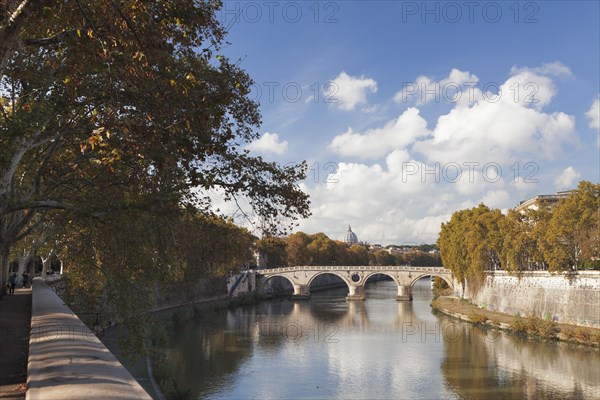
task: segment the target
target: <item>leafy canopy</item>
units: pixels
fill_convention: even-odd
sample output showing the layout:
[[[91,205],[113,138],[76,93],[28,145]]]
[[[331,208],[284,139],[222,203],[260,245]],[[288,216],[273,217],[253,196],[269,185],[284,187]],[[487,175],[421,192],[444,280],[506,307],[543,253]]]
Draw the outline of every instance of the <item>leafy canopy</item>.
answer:
[[[59,2],[12,0],[5,3],[0,20],[0,221],[0,262],[3,279],[6,275],[10,248],[29,234],[49,226],[68,226],[69,220],[79,227],[111,223],[113,234],[119,234],[119,224],[106,215],[120,211],[173,215],[175,219],[184,206],[206,213],[210,208],[209,191],[218,190],[231,200],[246,197],[268,233],[279,233],[286,228],[279,223],[310,215],[308,198],[296,184],[305,177],[306,163],[283,167],[250,155],[243,146],[256,137],[260,119],[258,105],[248,98],[252,81],[241,67],[219,54],[226,33],[215,15],[221,2],[188,0],[158,1],[68,0]]]

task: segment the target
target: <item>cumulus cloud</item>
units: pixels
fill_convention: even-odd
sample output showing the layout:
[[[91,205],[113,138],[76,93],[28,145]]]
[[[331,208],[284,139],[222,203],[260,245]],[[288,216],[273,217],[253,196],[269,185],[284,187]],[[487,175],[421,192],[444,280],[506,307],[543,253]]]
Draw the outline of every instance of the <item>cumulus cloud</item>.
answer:
[[[566,168],[555,178],[554,183],[557,190],[564,190],[573,188],[573,187],[580,177],[580,173],[575,170],[572,166]]]
[[[481,202],[491,208],[497,208],[502,209],[513,205],[510,196],[508,192],[504,190],[490,190],[482,197]]]
[[[592,104],[586,113],[586,117],[588,118],[588,123],[590,128],[598,130],[600,130],[600,98],[597,98]]]
[[[346,111],[354,110],[357,105],[367,104],[367,93],[377,93],[377,81],[363,76],[357,77],[352,76],[343,71],[330,83],[324,87],[324,94],[329,101],[333,101],[339,109]]]
[[[552,80],[546,76],[539,75],[532,71],[521,69],[500,86],[497,94],[485,93],[475,88],[475,101],[469,104],[459,103],[448,113],[439,117],[430,138],[416,143],[412,149],[422,154],[430,161],[449,162],[477,161],[483,163],[496,162],[504,165],[534,154],[536,158],[552,159],[561,154],[563,144],[576,141],[574,117],[562,112],[544,113],[543,108],[548,105],[556,93]]]
[[[259,153],[266,153],[283,154],[287,151],[288,145],[288,141],[280,141],[277,133],[273,133],[265,132],[260,138],[252,142],[246,146],[247,150]]]
[[[394,99],[397,103],[414,103],[419,106],[434,101],[466,106],[483,101],[493,103],[504,101],[519,103],[533,107],[541,108],[548,104],[556,92],[551,77],[555,76],[571,76],[571,70],[566,66],[558,62],[554,62],[531,68],[513,66],[510,72],[510,78],[503,84],[496,82],[481,82],[477,76],[467,71],[452,69],[447,77],[439,80],[425,76],[418,76],[414,82],[405,82],[402,89],[395,94]]]
[[[351,128],[331,139],[329,150],[353,161],[340,164],[335,179],[327,183],[303,187],[311,197],[313,217],[301,223],[299,229],[311,232],[323,231],[335,238],[342,239],[349,223],[360,238],[374,243],[435,242],[442,222],[446,222],[454,211],[475,206],[482,202],[493,208],[507,209],[545,189],[539,183],[538,162],[562,158],[565,147],[577,142],[574,116],[558,111],[545,111],[558,93],[553,78],[570,75],[570,70],[559,62],[531,68],[513,68],[503,82],[488,87],[479,83],[479,78],[470,72],[453,69],[445,78],[438,80],[421,76],[417,80],[425,92],[455,82],[463,91],[450,110],[434,118],[425,117],[418,106],[434,99],[420,99],[420,91],[409,100],[416,105],[406,109],[396,118],[366,130],[356,131]],[[579,173],[569,166],[556,180],[558,190],[571,187],[579,178]],[[587,114],[591,125],[598,114],[596,102]],[[400,103],[408,93],[400,91],[395,96]]]
[[[417,104],[425,104],[431,101],[440,102],[440,101],[454,103],[462,100],[473,94],[473,90],[479,82],[479,78],[475,75],[471,74],[467,71],[461,71],[453,68],[447,77],[439,81],[434,81],[432,77],[418,76],[414,82],[405,82],[402,89],[394,95],[394,100],[398,103],[409,103],[414,101]],[[465,91],[469,93],[464,96]]]
[[[536,74],[555,76],[571,76],[572,73],[569,67],[559,62],[552,62],[548,63],[535,67],[521,67],[513,66],[511,69],[511,74],[517,74],[525,71],[532,72]]]
[[[344,133],[336,136],[329,145],[330,150],[342,156],[354,156],[362,158],[374,158],[384,156],[395,149],[401,149],[413,143],[419,138],[429,135],[427,128],[427,121],[421,117],[419,109],[412,107],[402,113],[397,119],[390,121],[384,126],[380,128],[370,129],[363,133],[355,132],[350,128]]]

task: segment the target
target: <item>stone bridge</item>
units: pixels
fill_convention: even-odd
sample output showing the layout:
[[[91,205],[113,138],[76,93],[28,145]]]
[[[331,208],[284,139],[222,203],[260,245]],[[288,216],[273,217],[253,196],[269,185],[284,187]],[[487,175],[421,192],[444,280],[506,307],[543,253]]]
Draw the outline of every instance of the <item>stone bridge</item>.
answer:
[[[381,274],[390,277],[396,284],[398,288],[397,301],[412,301],[412,287],[417,280],[427,276],[441,277],[448,284],[450,288],[455,289],[455,283],[450,270],[440,267],[406,266],[296,266],[257,270],[256,272],[261,278],[260,282],[264,284],[274,277],[281,277],[286,279],[292,284],[294,292],[293,298],[301,299],[310,297],[310,285],[316,277],[325,274],[332,274],[342,279],[349,289],[347,300],[365,300],[364,285],[371,276]]]

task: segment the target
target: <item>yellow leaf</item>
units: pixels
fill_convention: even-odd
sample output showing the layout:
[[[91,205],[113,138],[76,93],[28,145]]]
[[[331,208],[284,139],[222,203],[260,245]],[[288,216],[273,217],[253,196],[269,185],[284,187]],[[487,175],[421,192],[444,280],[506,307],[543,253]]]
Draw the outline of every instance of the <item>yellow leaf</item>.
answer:
[[[92,29],[88,29],[87,34],[87,35],[89,38],[93,38],[93,33]]]
[[[81,33],[80,29],[77,29],[77,33],[78,37],[81,37]]]
[[[171,79],[170,82],[171,86],[175,86],[176,83],[175,80]]]

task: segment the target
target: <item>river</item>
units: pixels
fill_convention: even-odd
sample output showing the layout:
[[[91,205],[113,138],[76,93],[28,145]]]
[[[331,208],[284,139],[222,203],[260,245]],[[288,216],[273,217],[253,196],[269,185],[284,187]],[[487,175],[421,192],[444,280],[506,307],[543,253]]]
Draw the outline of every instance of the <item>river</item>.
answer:
[[[432,295],[428,279],[417,282],[413,290],[413,302],[396,302],[397,289],[393,282],[381,281],[366,284],[366,302],[346,302],[345,297],[346,290],[336,289],[314,293],[310,300],[294,301],[279,299],[265,301],[258,304],[205,313],[199,318],[180,323],[170,337],[167,347],[168,359],[178,386],[190,390],[194,399],[300,399],[323,398],[356,399],[560,399],[571,398],[600,399],[600,351],[564,343],[528,341],[500,331],[479,328],[433,312],[430,306]]]

